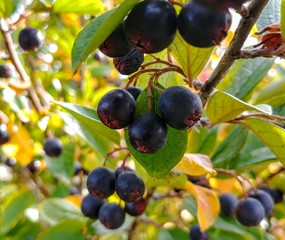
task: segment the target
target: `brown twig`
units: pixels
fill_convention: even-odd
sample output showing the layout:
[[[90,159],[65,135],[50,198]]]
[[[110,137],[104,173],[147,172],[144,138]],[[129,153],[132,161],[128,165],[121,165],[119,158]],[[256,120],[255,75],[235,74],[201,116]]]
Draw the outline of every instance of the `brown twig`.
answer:
[[[130,150],[126,147],[121,147],[117,148],[113,148],[115,149],[111,151],[112,152],[107,153],[103,163],[103,166],[105,166],[108,159],[112,154],[118,151],[124,150],[128,151]]]

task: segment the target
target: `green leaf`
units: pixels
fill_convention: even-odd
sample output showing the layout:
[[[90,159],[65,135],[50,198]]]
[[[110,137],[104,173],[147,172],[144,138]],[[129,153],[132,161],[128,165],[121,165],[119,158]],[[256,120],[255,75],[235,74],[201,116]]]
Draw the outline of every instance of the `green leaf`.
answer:
[[[264,143],[276,156],[278,160],[285,162],[285,129],[264,120],[262,119],[253,118],[249,119],[246,119],[243,123],[246,127],[250,128]]]
[[[183,229],[177,228],[173,228],[169,229],[162,229],[159,233],[159,235],[158,240],[189,240],[189,233],[182,230]]]
[[[260,58],[254,59],[241,59],[235,62],[233,66],[222,82],[217,86],[218,90],[226,92],[238,98],[243,100],[250,94],[253,89],[263,78],[268,72],[274,62],[274,59]]]
[[[280,20],[281,33],[284,39],[285,39],[285,0],[282,0],[281,5],[281,18],[280,16],[281,22]]]
[[[39,207],[40,215],[40,219],[48,223],[48,224],[55,225],[62,221],[73,219],[79,220],[83,222],[85,221],[85,217],[82,214],[80,208],[76,206],[76,205],[65,199],[57,198],[53,198],[43,201]]]
[[[197,48],[186,43],[178,32],[177,33],[175,39],[169,47],[170,50],[176,60],[182,68],[187,76],[189,81],[192,82],[199,74],[203,69],[208,61],[214,48],[215,47],[207,48]]]
[[[102,1],[100,0],[83,0],[85,1],[79,0],[75,0],[71,1],[67,0],[56,0],[51,9],[52,13],[67,13],[86,14],[99,14],[103,12],[104,10],[104,5]]]
[[[7,1],[5,0],[1,0],[0,3],[0,17],[8,17],[16,10],[18,5],[20,1],[21,0],[11,0]]]
[[[115,8],[104,13],[97,17],[92,21],[80,32],[75,40],[72,50],[72,67],[74,73],[90,54],[97,49],[100,45],[112,32],[123,20],[126,15],[140,0],[125,0],[122,4]]]
[[[28,190],[24,189],[26,190],[19,190],[13,194],[10,195],[4,202],[2,208],[2,219],[1,228],[3,232],[7,231],[12,225],[12,224],[16,223],[19,218],[23,213],[25,209],[32,205],[35,201],[34,196],[32,191]]]
[[[73,176],[74,172],[74,166],[73,162],[74,160],[75,148],[74,144],[69,144],[64,146],[62,154],[59,157],[55,158],[51,158],[47,156],[45,156],[45,161],[49,170],[51,171],[53,175],[62,179],[66,182],[70,182],[70,177]]]
[[[125,139],[128,147],[131,153],[134,157],[145,169],[151,176],[158,178],[162,178],[180,161],[184,154],[186,149],[187,143],[187,130],[177,130],[167,125],[167,141],[165,145],[158,151],[152,154],[143,154],[134,149],[129,142],[128,131],[125,131]],[[147,112],[148,101],[147,90],[146,88],[141,94],[137,100],[137,105],[136,116],[141,114]],[[158,99],[160,95],[158,91],[153,89],[152,94],[152,108],[154,112],[158,112],[157,105]]]
[[[267,26],[273,23],[280,22],[280,11],[281,1],[283,0],[270,0],[267,5],[264,9],[260,17],[257,22],[257,26],[258,30],[259,31],[266,27]]]
[[[49,240],[53,239],[68,240],[83,240],[87,237],[82,233],[83,231],[83,227],[84,227],[82,222],[75,220],[65,220],[65,221],[58,224],[47,229],[41,236],[36,239],[39,240]]]
[[[109,149],[110,141],[119,145],[120,143],[120,136],[118,132],[109,128],[102,124],[97,115],[97,112],[93,109],[74,104],[63,102],[54,102],[66,110],[71,114],[66,114],[62,113],[63,120],[82,138],[86,141],[97,151],[103,156],[104,156]]]
[[[253,106],[242,101],[229,94],[220,91],[216,91],[210,98],[206,109],[206,113],[212,125],[219,123],[226,122],[232,120],[243,112],[246,111],[257,111],[265,114],[269,114],[267,112],[262,109],[255,106]]]
[[[227,169],[229,169],[231,163],[231,159],[239,153],[245,143],[247,137],[248,129],[243,126],[236,126],[224,140],[219,144],[217,149],[215,151],[211,159],[215,167],[221,167]]]
[[[151,177],[147,179],[145,183],[147,187],[148,188],[162,186],[170,187],[175,188],[184,188],[187,180],[187,176],[184,174],[172,172],[170,172],[163,178],[159,179]]]

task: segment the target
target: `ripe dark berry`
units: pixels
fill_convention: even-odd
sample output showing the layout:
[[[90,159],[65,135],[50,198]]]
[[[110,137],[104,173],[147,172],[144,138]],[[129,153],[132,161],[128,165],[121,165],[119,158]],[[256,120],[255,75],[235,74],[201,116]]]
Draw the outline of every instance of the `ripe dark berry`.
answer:
[[[220,200],[221,212],[226,216],[230,217],[234,217],[235,215],[235,210],[238,203],[238,201],[237,197],[230,193],[226,193],[228,194],[224,194],[220,195],[219,200]]]
[[[260,189],[267,192],[272,197],[275,204],[278,203],[284,202],[283,201],[283,192],[281,190],[277,189],[273,189],[269,187],[261,187]]]
[[[24,50],[29,51],[33,51],[37,49],[41,46],[43,40],[43,36],[39,30],[35,28],[27,27],[20,31],[18,42],[19,42],[20,47]]]
[[[164,120],[168,124],[172,127],[181,130],[191,128],[195,123],[199,121],[202,115],[202,103],[200,97],[195,93],[191,90],[181,86],[173,86],[165,90],[160,96],[158,104],[158,108]]]
[[[186,42],[194,46],[203,48],[210,47],[215,45],[219,45],[222,40],[226,37],[232,21],[231,16],[228,10],[219,11],[214,8],[208,8],[202,5],[195,2],[190,2],[183,7],[178,17],[178,29],[181,35]]]
[[[10,140],[10,135],[7,129],[7,126],[5,124],[1,124],[0,127],[0,145],[2,145],[6,143]]]
[[[123,89],[116,89],[109,92],[102,97],[98,105],[97,109],[98,115],[103,124],[110,128],[115,129],[120,129],[125,127],[129,125],[132,120],[135,113],[136,107],[136,103],[134,99],[130,93]]]
[[[56,137],[52,137],[52,138],[47,139],[45,143],[44,144],[44,150],[47,156],[48,155],[50,157],[56,157],[60,156],[63,150],[63,146],[61,141],[60,139]]]
[[[122,25],[121,23],[108,37],[99,47],[100,51],[106,55],[106,56],[114,58],[115,57],[121,57],[125,55],[131,51],[132,49],[132,47],[128,42],[125,36],[123,23]]]
[[[132,202],[142,197],[145,191],[145,186],[143,181],[136,173],[132,172],[126,172],[122,173],[116,178],[115,187],[116,192],[121,199],[127,202]]]
[[[119,72],[120,73],[124,75],[128,75],[133,73],[137,71],[143,62],[144,60],[144,54],[141,52],[135,49],[133,49],[133,50],[124,56],[122,57],[114,58],[113,61],[114,66]]]
[[[0,78],[8,78],[12,77],[12,71],[11,67],[8,67],[10,66],[6,64],[2,64],[1,66],[0,64]]]
[[[84,215],[92,219],[97,219],[98,217],[99,211],[101,207],[104,203],[105,202],[101,199],[96,198],[96,197],[89,194],[83,198],[81,205],[81,210],[83,214]]]
[[[34,160],[30,162],[26,167],[32,174],[34,174],[38,172],[41,166],[41,161],[39,160]]]
[[[116,229],[120,227],[124,222],[125,218],[125,213],[123,209],[118,205],[114,203],[106,203],[100,208],[99,213],[99,219],[102,224],[107,228],[110,229]]]
[[[133,202],[126,202],[125,207],[125,212],[132,216],[138,216],[142,214],[145,210],[147,205],[147,203],[145,199],[141,198]]]
[[[15,158],[7,158],[5,161],[5,165],[9,167],[12,167],[16,165],[17,161]]]
[[[156,114],[151,112],[143,114],[135,119],[130,125],[128,129],[129,140],[131,145],[138,151],[142,153],[153,153],[159,150],[163,147],[167,140],[167,129],[166,125],[162,119]]]
[[[246,226],[255,226],[259,225],[262,220],[265,216],[265,212],[264,208],[261,203],[257,199],[249,197],[245,199],[240,200],[236,207],[236,210],[235,215],[237,220],[242,224]]]
[[[115,176],[116,178],[121,174],[125,172],[134,172],[134,170],[126,166],[124,166],[123,170],[122,167],[119,167],[115,170],[114,174],[115,172]]]
[[[271,216],[273,212],[274,202],[271,196],[266,192],[262,190],[258,190],[255,192],[251,192],[249,196],[258,200],[263,205],[265,212],[265,216]]]
[[[115,189],[115,175],[113,171],[107,168],[103,167],[98,167],[91,171],[87,178],[87,188],[90,194],[96,197],[101,199],[106,198],[110,196],[114,193]]]
[[[195,224],[191,226],[189,234],[190,235],[190,239],[193,240],[208,240],[208,236],[207,232],[201,232],[199,225]]]
[[[170,3],[164,0],[150,0],[146,1],[143,1],[136,5],[132,10],[125,21],[125,30],[127,38],[132,45],[139,50],[145,53],[155,53],[160,51],[166,48],[170,45],[174,38],[176,33],[177,21],[176,11]]]
[[[133,96],[135,100],[136,100],[141,93],[142,92],[142,88],[134,86],[129,86],[126,90]]]

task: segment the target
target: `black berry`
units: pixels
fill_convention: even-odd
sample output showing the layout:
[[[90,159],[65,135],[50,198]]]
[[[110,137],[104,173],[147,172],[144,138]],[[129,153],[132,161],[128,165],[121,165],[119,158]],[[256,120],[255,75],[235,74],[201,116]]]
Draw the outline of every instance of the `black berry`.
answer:
[[[81,210],[83,214],[84,215],[89,218],[93,219],[97,219],[98,217],[99,211],[101,207],[104,203],[105,202],[101,199],[96,198],[96,197],[89,194],[83,198],[81,205]]]
[[[219,200],[220,200],[221,212],[226,216],[230,217],[234,217],[235,215],[235,210],[238,203],[238,200],[236,196],[230,193],[226,193],[228,194],[224,194],[220,195]]]
[[[139,50],[145,53],[155,53],[160,51],[166,48],[170,45],[174,38],[176,33],[177,21],[176,11],[173,7],[168,1],[162,0],[149,0],[147,1],[143,1],[136,5],[132,10],[125,21],[125,30],[127,38],[132,45]]]
[[[97,109],[98,115],[103,124],[110,128],[114,129],[118,129],[123,128],[129,125],[132,120],[135,113],[136,107],[136,103],[134,99],[130,93],[123,89],[116,89],[109,92],[101,98]]]
[[[16,165],[17,164],[17,160],[14,158],[7,158],[5,161],[5,165],[9,167],[12,167]]]
[[[11,67],[8,67],[10,66],[6,64],[2,64],[1,66],[0,64],[0,78],[6,78],[4,79],[12,77],[12,71]]]
[[[199,225],[195,224],[191,226],[189,234],[191,240],[208,240],[208,236],[207,232],[201,232]]]
[[[134,172],[134,170],[129,167],[125,166],[122,168],[123,167],[119,167],[115,170],[114,174],[115,172],[115,176],[116,178],[121,174],[125,172]]]
[[[125,207],[125,212],[132,216],[138,216],[142,214],[145,210],[147,205],[147,203],[145,199],[141,198],[133,202],[126,202]]]
[[[19,40],[19,44],[22,49],[28,51],[33,51],[37,49],[41,46],[43,40],[43,36],[39,30],[35,28],[27,27],[20,31],[18,42]]]
[[[186,42],[196,47],[202,47],[200,48],[210,47],[215,45],[219,45],[222,40],[226,37],[232,21],[231,16],[228,10],[219,11],[214,8],[206,7],[202,5],[195,2],[190,2],[183,7],[178,17],[178,29],[181,35]]]
[[[63,150],[63,146],[61,141],[60,139],[56,137],[52,137],[52,138],[47,139],[45,143],[44,144],[44,150],[47,156],[48,155],[50,157],[56,157],[60,156]]]
[[[141,93],[142,91],[142,88],[134,86],[129,86],[126,90],[133,96],[136,101],[138,97]]]
[[[0,127],[0,145],[2,145],[6,143],[10,140],[10,135],[7,129],[7,126],[5,124],[1,124]]]
[[[120,227],[124,222],[125,218],[125,213],[123,209],[118,205],[114,203],[106,203],[100,208],[99,213],[99,219],[100,221],[106,228],[111,229],[116,229]]]
[[[131,51],[132,49],[132,47],[128,42],[125,36],[123,23],[122,25],[121,23],[108,37],[99,47],[100,51],[106,55],[106,56],[114,58],[115,57],[121,57],[125,55]]]
[[[182,130],[190,128],[198,121],[199,121],[202,115],[202,103],[200,97],[195,93],[191,90],[181,86],[173,86],[165,90],[160,96],[158,104],[158,108],[163,118],[167,124],[174,128]]]
[[[277,189],[273,189],[269,187],[261,187],[260,189],[267,192],[272,198],[275,204],[278,203],[284,202],[283,201],[283,192],[281,190]]]
[[[41,161],[39,160],[34,160],[30,162],[26,167],[32,174],[36,174],[40,169],[41,165]]]
[[[145,186],[143,181],[136,173],[132,172],[126,172],[122,173],[116,178],[115,187],[116,192],[121,199],[127,202],[132,202],[142,197],[145,191]]]
[[[91,171],[87,178],[87,188],[90,194],[91,194],[96,197],[101,199],[106,198],[110,196],[114,193],[115,189],[115,175],[113,171],[107,168],[103,167],[98,167]]]
[[[162,119],[158,115],[154,113],[145,113],[135,119],[130,125],[128,129],[129,140],[131,145],[138,151],[142,153],[153,153],[159,150],[163,147],[167,140],[167,129],[166,125]]]
[[[271,196],[266,192],[262,190],[258,190],[255,192],[251,192],[249,196],[258,200],[263,205],[265,212],[265,216],[271,216],[273,212],[274,202]]]
[[[124,75],[128,75],[133,73],[137,71],[143,62],[144,60],[144,54],[141,52],[135,49],[133,49],[133,50],[124,56],[122,57],[114,58],[113,61],[114,66],[119,72],[120,73]]]
[[[237,220],[243,225],[248,226],[255,226],[259,225],[262,220],[265,216],[265,212],[264,208],[261,203],[257,199],[249,197],[248,198],[240,200],[236,207],[235,215]]]

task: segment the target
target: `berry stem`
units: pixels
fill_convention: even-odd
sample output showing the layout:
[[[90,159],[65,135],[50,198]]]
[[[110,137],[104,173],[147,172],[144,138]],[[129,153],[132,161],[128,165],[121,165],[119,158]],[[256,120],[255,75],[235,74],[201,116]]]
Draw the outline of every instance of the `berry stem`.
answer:
[[[112,152],[107,153],[103,163],[103,166],[106,166],[106,163],[109,157],[114,153],[118,151],[120,151],[124,150],[128,151],[130,150],[126,147],[121,147],[117,148],[113,148],[115,149],[111,151]],[[129,151],[128,154],[130,154]]]

